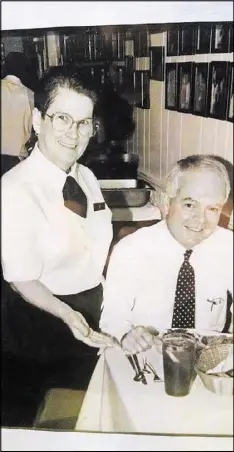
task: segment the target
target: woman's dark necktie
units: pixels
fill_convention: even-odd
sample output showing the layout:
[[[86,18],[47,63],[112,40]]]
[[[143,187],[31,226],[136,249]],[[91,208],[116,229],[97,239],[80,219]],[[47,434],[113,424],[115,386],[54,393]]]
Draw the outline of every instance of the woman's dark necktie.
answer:
[[[184,260],[179,271],[177,282],[175,297],[174,312],[173,310],[172,328],[195,328],[195,275],[194,270],[190,263],[189,264],[189,259],[192,253],[192,250],[187,250],[184,254]]]
[[[64,205],[75,213],[83,217],[87,217],[87,198],[85,194],[74,178],[70,176],[67,176],[63,189]]]

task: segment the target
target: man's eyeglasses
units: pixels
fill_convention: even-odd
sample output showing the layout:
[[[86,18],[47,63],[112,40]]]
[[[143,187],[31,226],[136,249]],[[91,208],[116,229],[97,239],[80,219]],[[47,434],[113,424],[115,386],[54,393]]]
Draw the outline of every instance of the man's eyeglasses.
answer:
[[[77,125],[78,133],[83,136],[87,136],[89,135],[90,137],[94,136],[97,131],[99,127],[98,123],[93,120],[93,118],[86,118],[78,121],[74,121],[74,120],[69,114],[56,112],[57,113],[55,113],[51,115],[45,114],[51,119],[52,125],[52,127],[57,131],[62,133],[66,132],[72,127],[74,123]]]

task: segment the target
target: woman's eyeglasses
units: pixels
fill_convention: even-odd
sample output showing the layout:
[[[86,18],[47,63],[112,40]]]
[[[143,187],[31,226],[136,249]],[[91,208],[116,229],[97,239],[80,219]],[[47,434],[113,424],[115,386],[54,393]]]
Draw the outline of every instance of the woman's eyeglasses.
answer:
[[[63,133],[67,132],[73,125],[75,123],[77,127],[78,133],[83,136],[94,136],[97,131],[99,127],[99,124],[92,119],[94,118],[86,118],[78,121],[74,121],[74,120],[69,114],[57,112],[49,116],[46,112],[46,116],[50,118],[52,123],[52,127],[57,131]]]

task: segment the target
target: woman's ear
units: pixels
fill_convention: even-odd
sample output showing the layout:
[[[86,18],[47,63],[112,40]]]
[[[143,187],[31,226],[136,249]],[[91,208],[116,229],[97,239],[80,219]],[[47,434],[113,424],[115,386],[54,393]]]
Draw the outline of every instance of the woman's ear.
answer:
[[[34,130],[37,136],[39,134],[41,126],[41,120],[42,120],[41,116],[41,112],[36,108],[34,108],[32,114],[32,122]]]

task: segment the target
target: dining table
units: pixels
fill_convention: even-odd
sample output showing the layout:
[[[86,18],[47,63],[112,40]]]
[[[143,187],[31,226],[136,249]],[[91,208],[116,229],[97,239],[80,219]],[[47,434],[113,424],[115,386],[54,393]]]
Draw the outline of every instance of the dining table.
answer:
[[[155,350],[151,349],[151,355],[144,354],[143,357],[139,355],[127,356],[122,349],[113,347],[102,350],[92,376],[81,408],[77,420],[75,430],[77,431],[142,434],[195,436],[217,438],[233,438],[233,396],[217,395],[206,388],[197,374],[194,379],[188,395],[181,397],[167,395],[164,386],[162,366],[162,356],[158,358],[158,365],[152,366],[151,356],[157,356]]]

